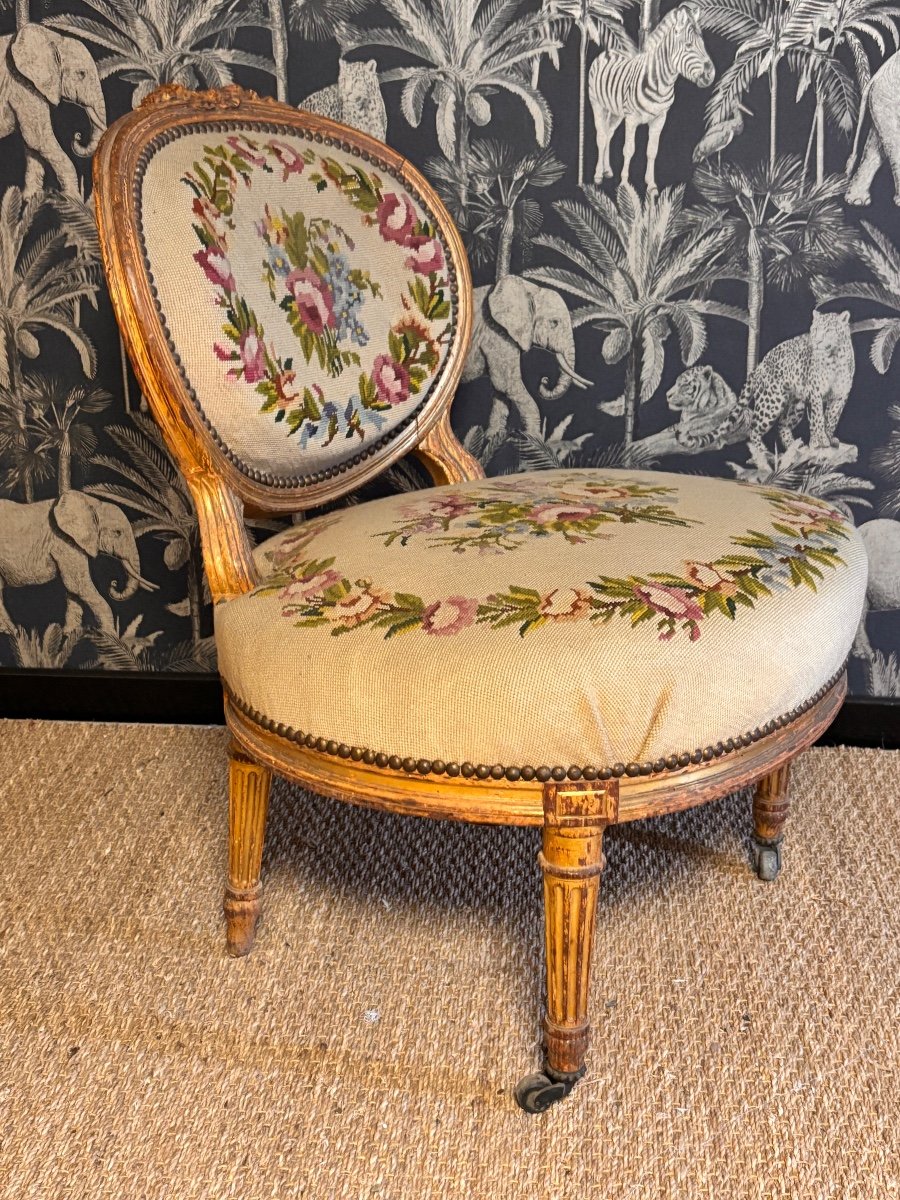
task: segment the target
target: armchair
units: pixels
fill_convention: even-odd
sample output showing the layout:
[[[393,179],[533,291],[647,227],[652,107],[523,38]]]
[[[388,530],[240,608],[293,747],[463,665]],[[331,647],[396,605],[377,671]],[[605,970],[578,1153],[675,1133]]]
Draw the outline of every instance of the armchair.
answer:
[[[394,151],[360,132],[234,88],[200,93],[166,85],[105,133],[93,163],[101,244],[115,312],[143,391],[190,486],[199,517],[231,741],[226,919],[229,952],[249,952],[261,910],[260,868],[272,772],[336,799],[412,815],[541,827],[547,976],[545,1069],[516,1086],[519,1105],[534,1113],[567,1095],[584,1071],[589,1036],[588,991],[604,832],[609,825],[701,804],[754,782],[753,847],[758,876],[772,881],[780,868],[790,760],[825,730],[845,695],[845,665],[865,592],[865,553],[854,527],[823,501],[771,488],[639,470],[561,470],[488,479],[450,431],[449,409],[468,349],[473,315],[469,271],[459,234],[427,181]],[[436,487],[304,519],[251,550],[243,512],[300,513],[348,493],[409,451],[419,455]]]

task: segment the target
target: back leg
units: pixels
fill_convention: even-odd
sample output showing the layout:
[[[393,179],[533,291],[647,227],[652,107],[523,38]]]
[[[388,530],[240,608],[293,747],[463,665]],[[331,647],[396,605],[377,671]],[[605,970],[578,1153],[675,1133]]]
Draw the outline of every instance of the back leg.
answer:
[[[753,820],[754,830],[752,842],[754,864],[758,877],[765,882],[773,881],[781,869],[783,830],[789,811],[789,796],[790,764],[786,763],[763,778],[758,784],[753,803]]]
[[[593,114],[596,134],[597,154],[597,162],[594,177],[594,183],[599,184],[612,174],[610,160],[610,143],[618,124],[613,124],[612,115],[598,104],[592,104]]]

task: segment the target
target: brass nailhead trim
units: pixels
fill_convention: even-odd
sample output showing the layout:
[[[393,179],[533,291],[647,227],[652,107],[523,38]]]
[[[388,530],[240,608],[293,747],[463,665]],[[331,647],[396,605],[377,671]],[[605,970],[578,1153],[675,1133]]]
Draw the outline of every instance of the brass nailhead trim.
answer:
[[[411,774],[472,778],[529,782],[535,779],[541,782],[570,780],[574,781],[658,775],[717,758],[758,741],[799,718],[823,698],[839,680],[846,670],[846,660],[839,671],[811,697],[790,711],[751,731],[704,748],[641,763],[618,763],[608,766],[512,766],[448,762],[391,755],[330,740],[297,730],[268,718],[235,695],[223,680],[225,691],[232,705],[252,722],[284,739],[331,756],[358,761],[384,769]]]
[[[139,157],[132,192],[137,218],[139,243],[142,261],[158,318],[172,358],[177,367],[185,389],[204,428],[222,455],[242,474],[253,481],[277,489],[304,487],[319,484],[349,471],[397,439],[401,432],[415,422],[423,407],[444,376],[451,355],[446,355],[437,373],[421,395],[415,409],[388,433],[347,459],[307,475],[280,476],[249,466],[226,444],[210,421],[186,373],[162,308],[144,236],[142,187],[146,170],[153,156],[170,142],[191,134],[210,134],[234,129],[304,138],[309,142],[323,143],[323,136],[275,122],[251,121],[230,117],[199,121],[189,126],[180,126],[163,132],[149,141]],[[341,143],[342,150],[373,165],[386,173],[400,186],[411,192],[436,229],[449,274],[449,289],[453,303],[449,325],[452,344],[457,330],[459,286],[454,261],[434,213],[411,182],[402,179],[387,162],[348,143]],[[325,139],[325,145],[332,145],[331,139]]]

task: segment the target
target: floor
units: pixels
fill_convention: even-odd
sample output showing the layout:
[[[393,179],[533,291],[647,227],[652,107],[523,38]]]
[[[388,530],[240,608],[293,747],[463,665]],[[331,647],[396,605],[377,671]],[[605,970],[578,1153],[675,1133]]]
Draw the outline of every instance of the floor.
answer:
[[[253,955],[238,961],[225,956],[220,911],[225,829],[225,732],[204,728],[0,721],[0,1197],[18,1200],[370,1200],[602,1198],[606,1200],[882,1200],[900,1195],[900,752],[838,749],[811,750],[797,764],[784,870],[775,884],[760,884],[747,865],[748,801],[741,795],[687,814],[628,825],[609,833],[593,977],[594,1043],[587,1076],[565,1103],[538,1118],[520,1113],[510,1095],[517,1077],[538,1066],[542,958],[537,833],[389,817],[346,807],[279,785],[273,795],[265,867],[267,914]]]

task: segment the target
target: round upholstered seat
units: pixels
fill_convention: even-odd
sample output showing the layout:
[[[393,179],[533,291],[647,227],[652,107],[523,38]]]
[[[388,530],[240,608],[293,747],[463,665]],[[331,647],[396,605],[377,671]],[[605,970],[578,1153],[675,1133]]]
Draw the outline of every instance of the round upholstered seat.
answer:
[[[255,552],[263,585],[216,609],[216,634],[222,675],[236,705],[253,718],[282,726],[289,737],[327,740],[329,752],[370,751],[385,759],[512,767],[598,766],[652,762],[724,744],[807,707],[842,669],[860,617],[866,578],[865,550],[853,526],[821,500],[775,489],[667,473],[595,469],[529,473],[402,494],[311,520],[268,540]]]

